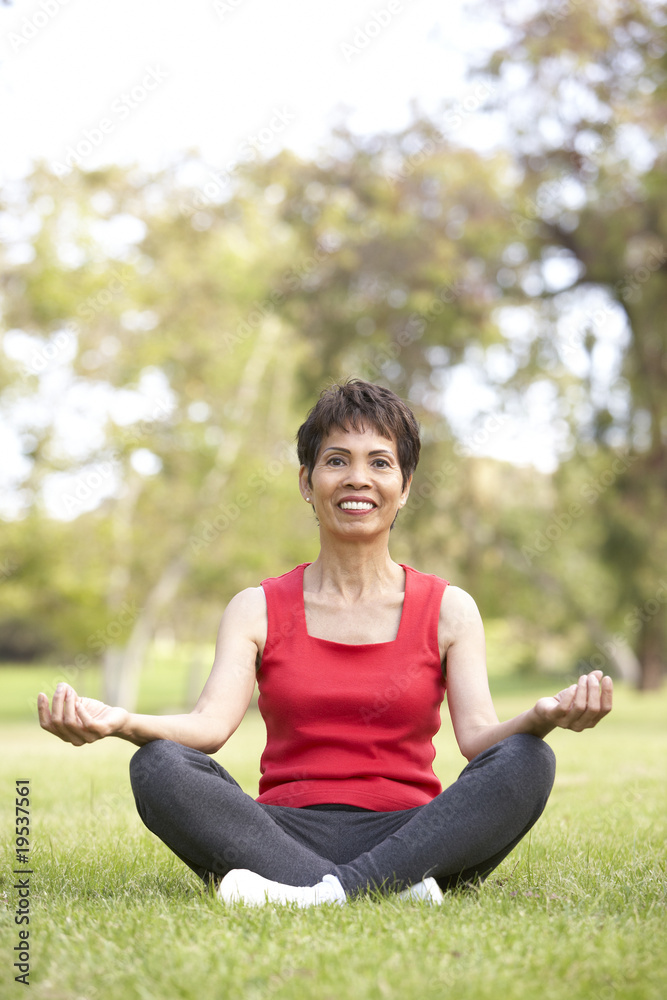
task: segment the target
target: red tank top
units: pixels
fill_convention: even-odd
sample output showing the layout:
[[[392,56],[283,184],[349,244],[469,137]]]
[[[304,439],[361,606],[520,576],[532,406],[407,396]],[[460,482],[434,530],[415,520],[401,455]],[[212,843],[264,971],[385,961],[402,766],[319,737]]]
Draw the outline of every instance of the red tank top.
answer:
[[[268,612],[268,635],[258,675],[259,708],[267,728],[267,743],[260,762],[259,802],[296,807],[325,803],[348,804],[378,811],[394,811],[427,803],[442,790],[432,768],[435,751],[431,740],[440,727],[440,709],[445,689],[438,644],[438,623],[441,600],[447,581],[405,565],[405,593],[399,629],[395,641],[365,644],[349,644],[312,637],[307,634],[303,590],[304,563],[282,576],[262,581]]]

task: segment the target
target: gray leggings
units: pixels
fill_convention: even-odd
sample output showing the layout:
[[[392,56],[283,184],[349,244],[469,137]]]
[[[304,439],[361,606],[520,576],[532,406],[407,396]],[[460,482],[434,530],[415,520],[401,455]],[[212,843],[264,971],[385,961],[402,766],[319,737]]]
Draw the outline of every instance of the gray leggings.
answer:
[[[432,875],[443,889],[484,878],[498,865],[530,829],[542,813],[554,782],[555,760],[551,748],[539,738],[526,734],[513,735],[479,754],[463,770],[457,781],[427,804],[404,810],[380,812],[332,804],[299,808],[256,803],[216,761],[204,753],[170,741],[156,740],[141,747],[131,760],[130,775],[138,811],[145,825],[206,882],[218,882],[232,868],[248,868],[272,880],[292,885],[315,885],[327,872],[337,876],[349,896],[375,888],[383,892],[401,889]]]

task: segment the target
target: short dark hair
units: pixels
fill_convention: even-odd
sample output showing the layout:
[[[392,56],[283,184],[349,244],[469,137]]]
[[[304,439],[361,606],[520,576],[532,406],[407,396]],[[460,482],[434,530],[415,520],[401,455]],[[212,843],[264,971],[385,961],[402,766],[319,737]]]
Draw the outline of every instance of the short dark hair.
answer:
[[[297,444],[299,463],[308,469],[308,483],[323,441],[335,426],[343,431],[351,427],[356,431],[369,426],[382,436],[395,438],[398,451],[398,459],[403,478],[403,489],[417,466],[420,450],[419,426],[413,413],[404,401],[392,391],[382,386],[355,378],[350,378],[343,382],[332,385],[322,391],[318,400],[297,433]]]

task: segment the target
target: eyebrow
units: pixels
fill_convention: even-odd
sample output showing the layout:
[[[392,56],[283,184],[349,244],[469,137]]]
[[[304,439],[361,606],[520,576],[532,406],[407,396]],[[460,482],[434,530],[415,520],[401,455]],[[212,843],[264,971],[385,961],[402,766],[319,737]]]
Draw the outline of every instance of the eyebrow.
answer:
[[[330,446],[321,453],[325,454],[329,451],[343,452],[351,456],[351,451],[347,448],[335,446]],[[394,457],[394,453],[389,449],[375,449],[367,453],[370,455],[388,454]]]

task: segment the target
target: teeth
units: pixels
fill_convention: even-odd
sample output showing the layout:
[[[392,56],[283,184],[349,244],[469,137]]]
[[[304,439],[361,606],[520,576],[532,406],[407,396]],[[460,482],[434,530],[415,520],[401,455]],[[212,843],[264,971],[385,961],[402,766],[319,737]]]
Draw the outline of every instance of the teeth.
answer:
[[[346,501],[340,504],[341,509],[360,510],[369,510],[374,508],[374,504],[366,502]]]

